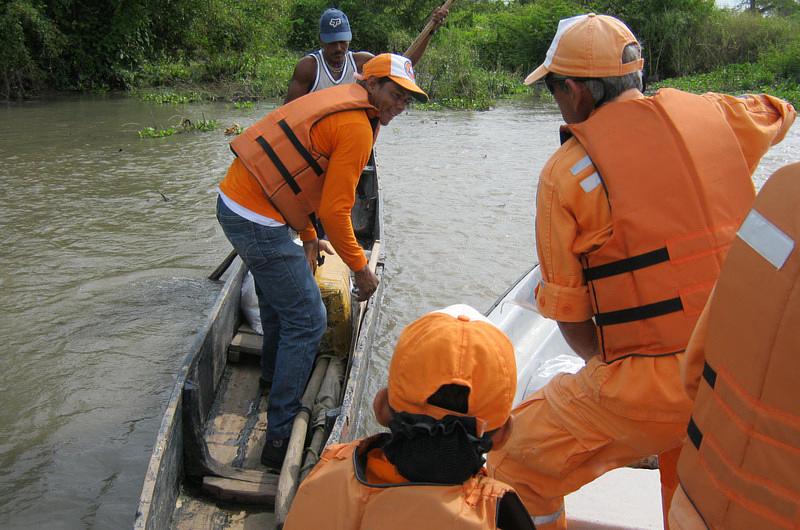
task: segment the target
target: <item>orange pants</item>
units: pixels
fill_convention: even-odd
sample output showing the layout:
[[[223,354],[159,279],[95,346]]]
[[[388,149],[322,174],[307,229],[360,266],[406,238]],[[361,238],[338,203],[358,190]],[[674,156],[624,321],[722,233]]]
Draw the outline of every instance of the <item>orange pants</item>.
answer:
[[[516,489],[539,529],[566,528],[563,497],[612,469],[627,465],[649,455],[665,453],[662,457],[662,497],[668,501],[677,483],[676,470],[677,455],[684,438],[692,404],[685,394],[680,379],[677,355],[662,358],[634,357],[607,364],[594,357],[578,374],[559,374],[544,387],[513,411],[514,422],[511,436],[505,446],[489,454],[489,472]],[[664,503],[664,515],[669,507]]]

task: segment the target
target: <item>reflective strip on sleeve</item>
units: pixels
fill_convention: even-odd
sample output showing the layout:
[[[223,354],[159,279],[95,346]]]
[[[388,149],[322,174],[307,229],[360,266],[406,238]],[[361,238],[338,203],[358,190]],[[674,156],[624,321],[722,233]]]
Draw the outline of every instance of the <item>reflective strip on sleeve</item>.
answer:
[[[582,159],[575,164],[571,169],[571,173],[574,175],[578,175],[582,171],[591,165],[592,165],[592,161],[588,155]]]
[[[598,173],[594,172],[588,177],[587,177],[580,182],[582,189],[587,193],[593,191],[601,182]]]
[[[782,268],[795,246],[795,242],[786,234],[759,213],[753,209],[748,215],[739,230],[737,235],[754,250],[772,264],[777,270]]]

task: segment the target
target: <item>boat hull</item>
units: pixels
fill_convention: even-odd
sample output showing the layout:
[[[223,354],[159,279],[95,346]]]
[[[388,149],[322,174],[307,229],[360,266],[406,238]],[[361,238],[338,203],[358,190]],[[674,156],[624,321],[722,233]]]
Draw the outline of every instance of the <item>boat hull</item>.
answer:
[[[242,338],[241,288],[246,268],[238,256],[222,276],[223,284],[210,314],[184,357],[166,408],[146,473],[133,527],[138,530],[174,528],[240,528],[253,525],[269,527],[275,523],[274,505],[276,496],[281,499],[278,476],[260,465],[259,456],[266,424],[266,408],[258,383],[260,346],[234,350],[230,345]],[[324,432],[328,444],[349,441],[359,430],[359,408],[366,386],[366,378],[383,290],[381,284],[367,303],[352,302],[352,324],[341,391],[337,398],[339,413]],[[361,176],[352,217],[356,236],[369,255],[369,262],[379,280],[383,277],[385,257],[381,244],[382,206],[374,160]],[[293,484],[282,504],[287,506],[297,484]]]

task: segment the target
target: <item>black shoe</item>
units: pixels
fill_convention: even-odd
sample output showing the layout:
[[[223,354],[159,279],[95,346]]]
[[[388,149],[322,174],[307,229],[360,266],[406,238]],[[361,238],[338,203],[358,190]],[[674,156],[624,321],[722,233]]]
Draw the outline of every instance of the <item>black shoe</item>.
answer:
[[[285,439],[277,439],[271,440],[267,439],[261,455],[261,463],[268,468],[280,471],[287,452],[289,439]]]

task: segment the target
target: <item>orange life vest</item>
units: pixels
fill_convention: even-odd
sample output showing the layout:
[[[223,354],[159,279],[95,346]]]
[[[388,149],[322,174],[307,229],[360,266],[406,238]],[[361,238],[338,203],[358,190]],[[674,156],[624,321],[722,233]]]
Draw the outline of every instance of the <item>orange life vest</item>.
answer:
[[[283,216],[288,224],[297,231],[305,229],[310,221],[316,225],[315,213],[319,208],[323,185],[330,154],[317,152],[311,142],[311,129],[320,119],[337,112],[360,109],[374,109],[368,99],[368,92],[358,84],[347,84],[308,94],[275,109],[235,138],[229,146],[258,182],[267,197]],[[377,125],[373,128],[377,136]]]
[[[683,448],[678,465],[679,478],[684,492],[694,507],[708,528],[740,529],[800,529],[800,247],[800,163],[777,171],[765,185],[739,231],[730,251],[709,307],[704,369],[688,430],[689,439]]]
[[[603,246],[582,256],[585,278],[590,290],[604,360],[609,363],[632,355],[647,356],[670,355],[684,350],[691,332],[717,278],[726,252],[742,219],[752,203],[754,192],[749,170],[734,133],[714,105],[703,97],[665,88],[653,97],[609,103],[598,109],[587,121],[569,127],[588,154],[608,197],[614,232]]]
[[[377,530],[439,530],[448,529],[479,530],[496,529],[501,516],[501,505],[512,499],[524,516],[523,525],[507,524],[506,528],[533,528],[530,518],[510,486],[483,475],[476,476],[459,485],[445,485],[426,483],[375,484],[367,483],[363,461],[367,451],[381,435],[363,440],[332,446],[324,452],[319,462],[299,488],[284,526],[284,530],[329,529],[346,530],[352,529]],[[507,493],[513,493],[510,499],[504,499]]]

